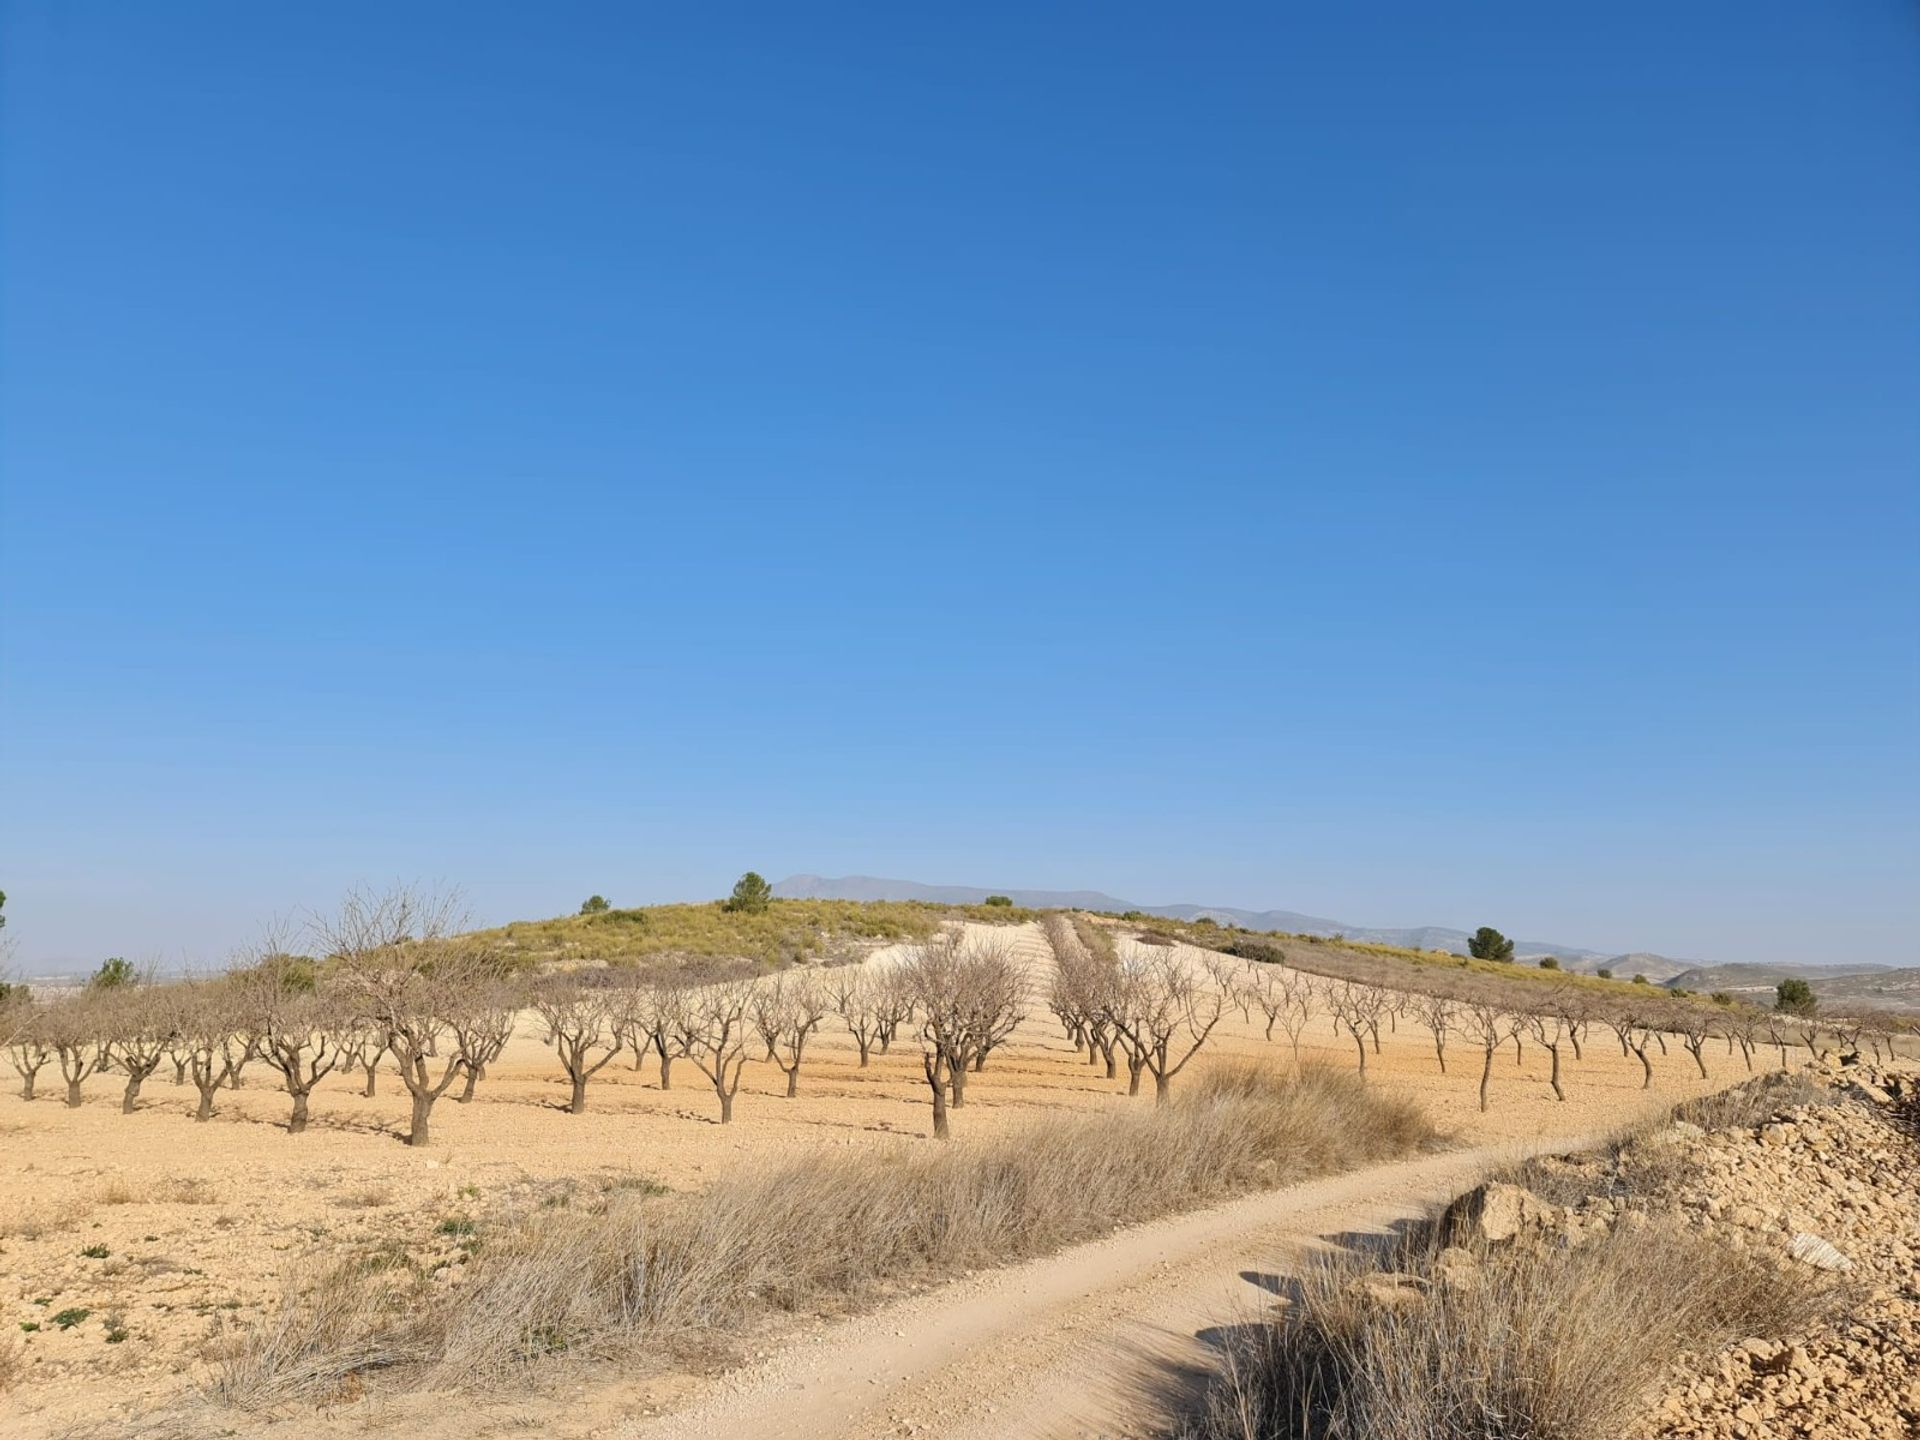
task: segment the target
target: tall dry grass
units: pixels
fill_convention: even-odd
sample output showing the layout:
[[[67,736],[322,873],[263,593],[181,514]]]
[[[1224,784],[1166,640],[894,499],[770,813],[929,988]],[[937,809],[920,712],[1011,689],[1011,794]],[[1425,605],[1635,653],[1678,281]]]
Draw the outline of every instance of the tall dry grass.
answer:
[[[1219,1370],[1184,1440],[1580,1440],[1621,1432],[1652,1384],[1681,1351],[1710,1351],[1746,1334],[1777,1337],[1799,1330],[1833,1307],[1845,1293],[1832,1277],[1731,1245],[1673,1219],[1618,1225],[1609,1235],[1571,1248],[1545,1243],[1491,1244],[1447,1214],[1385,1254],[1339,1253],[1309,1269],[1283,1318],[1242,1327],[1224,1348]],[[1596,1151],[1527,1161],[1498,1176],[1560,1205],[1603,1194],[1647,1205],[1694,1172],[1697,1162],[1665,1123],[1625,1132]],[[1803,1076],[1767,1076],[1676,1108],[1673,1116],[1710,1128],[1754,1126],[1806,1105],[1835,1103],[1831,1089]],[[1399,1284],[1398,1304],[1369,1297],[1366,1279],[1385,1272],[1414,1277]]]
[[[1310,1069],[1293,1078],[1253,1067],[1210,1072],[1167,1106],[1048,1118],[1012,1134],[942,1146],[913,1144],[878,1152],[813,1156],[692,1195],[616,1194],[597,1212],[547,1210],[482,1250],[459,1285],[422,1288],[417,1304],[392,1293],[391,1276],[341,1273],[316,1291],[293,1295],[218,1383],[219,1398],[245,1407],[324,1395],[370,1367],[405,1366],[408,1381],[434,1387],[485,1385],[551,1354],[602,1355],[728,1336],[771,1311],[852,1306],[973,1269],[1031,1258],[1114,1229],[1248,1192],[1394,1157],[1431,1142],[1434,1133],[1416,1106],[1371,1091],[1346,1072]],[[356,1314],[346,1296],[365,1297]]]
[[[1683,1350],[1711,1350],[1744,1335],[1780,1336],[1805,1326],[1831,1305],[1837,1292],[1826,1280],[1674,1225],[1627,1228],[1576,1249],[1476,1245],[1477,1271],[1469,1283],[1441,1283],[1432,1270],[1438,1250],[1394,1262],[1431,1285],[1425,1298],[1396,1304],[1369,1299],[1358,1282],[1376,1266],[1348,1253],[1309,1270],[1285,1319],[1244,1328],[1226,1347],[1223,1365],[1186,1440],[1583,1440],[1621,1432],[1663,1370]]]

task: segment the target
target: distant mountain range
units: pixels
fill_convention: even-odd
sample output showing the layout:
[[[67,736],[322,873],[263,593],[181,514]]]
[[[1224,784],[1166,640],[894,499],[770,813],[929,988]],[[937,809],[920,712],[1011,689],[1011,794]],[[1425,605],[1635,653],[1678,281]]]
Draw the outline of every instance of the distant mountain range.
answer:
[[[1063,891],[935,885],[865,876],[827,877],[803,874],[788,877],[773,886],[776,897],[862,900],[915,900],[947,904],[978,904],[990,894],[1002,894],[1028,908],[1071,908],[1122,913],[1131,911],[1189,921],[1204,918],[1253,930],[1334,937],[1409,948],[1468,954],[1468,931],[1438,926],[1400,928],[1359,925],[1287,910],[1253,910],[1193,904],[1144,905],[1095,891]],[[1819,993],[1891,1006],[1920,1007],[1920,969],[1896,969],[1882,965],[1716,965],[1644,952],[1616,954],[1548,941],[1515,939],[1516,957],[1533,960],[1552,955],[1569,971],[1591,974],[1604,967],[1623,980],[1640,973],[1653,983],[1699,990],[1767,990],[1789,975],[1808,979]]]

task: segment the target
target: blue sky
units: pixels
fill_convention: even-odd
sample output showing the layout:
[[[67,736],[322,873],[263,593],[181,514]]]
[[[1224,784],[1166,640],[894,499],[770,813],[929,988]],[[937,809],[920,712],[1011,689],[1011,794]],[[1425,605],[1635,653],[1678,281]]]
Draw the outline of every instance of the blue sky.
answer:
[[[1198,6],[690,7],[188,3],[5,7],[0,66],[0,884],[24,971],[125,956],[208,964],[264,919],[396,876],[462,885],[483,920],[720,893],[747,866],[1298,908],[1362,923],[1497,924],[1512,934],[1721,959],[1913,962],[1920,925],[1920,23],[1906,4]]]

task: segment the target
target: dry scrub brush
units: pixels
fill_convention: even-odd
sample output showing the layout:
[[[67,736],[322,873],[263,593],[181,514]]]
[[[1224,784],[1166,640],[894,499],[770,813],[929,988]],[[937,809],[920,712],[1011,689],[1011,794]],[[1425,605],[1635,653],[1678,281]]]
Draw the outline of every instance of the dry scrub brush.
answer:
[[[441,1388],[500,1380],[540,1357],[560,1353],[594,1356],[731,1338],[768,1311],[856,1305],[885,1293],[1036,1255],[1131,1224],[1249,1191],[1399,1155],[1429,1142],[1433,1133],[1416,1107],[1369,1092],[1352,1077],[1314,1068],[1290,1079],[1260,1070],[1223,1069],[1205,1075],[1167,1106],[1051,1118],[1016,1133],[952,1146],[913,1145],[863,1154],[815,1155],[693,1195],[614,1195],[601,1212],[545,1211],[482,1251],[458,1285],[423,1287],[417,1304],[392,1292],[392,1275],[343,1271],[321,1289],[294,1295],[220,1381],[219,1396],[242,1405],[268,1404],[295,1391],[317,1398],[363,1369],[404,1362],[413,1381]],[[365,1293],[365,1304],[345,1318],[344,1293]]]
[[[1643,1401],[1649,1386],[1682,1350],[1713,1349],[1743,1335],[1783,1336],[1809,1323],[1834,1301],[1832,1286],[1772,1260],[1675,1225],[1626,1228],[1576,1249],[1478,1244],[1468,1279],[1451,1283],[1434,1273],[1435,1249],[1395,1261],[1430,1287],[1424,1297],[1383,1301],[1369,1296],[1363,1282],[1373,1264],[1349,1252],[1310,1269],[1284,1319],[1243,1330],[1227,1347],[1225,1363],[1187,1440],[1502,1440],[1582,1440],[1619,1433]]]

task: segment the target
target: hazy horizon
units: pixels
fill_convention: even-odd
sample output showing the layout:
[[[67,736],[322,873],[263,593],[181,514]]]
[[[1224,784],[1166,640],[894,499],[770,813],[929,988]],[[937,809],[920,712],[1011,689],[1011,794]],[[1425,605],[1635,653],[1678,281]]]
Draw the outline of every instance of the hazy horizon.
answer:
[[[265,921],[395,877],[461,886],[483,922],[567,912],[596,890],[626,904],[721,895],[744,868],[1102,890],[1139,901],[1295,909],[1377,926],[1438,924],[1715,961],[1915,963],[1920,896],[1920,26],[1907,8],[1735,4],[1287,13],[1285,7],[678,12],[482,4],[297,9],[208,2],[157,7],[0,7],[0,884],[18,971],[131,960],[214,965]]]

